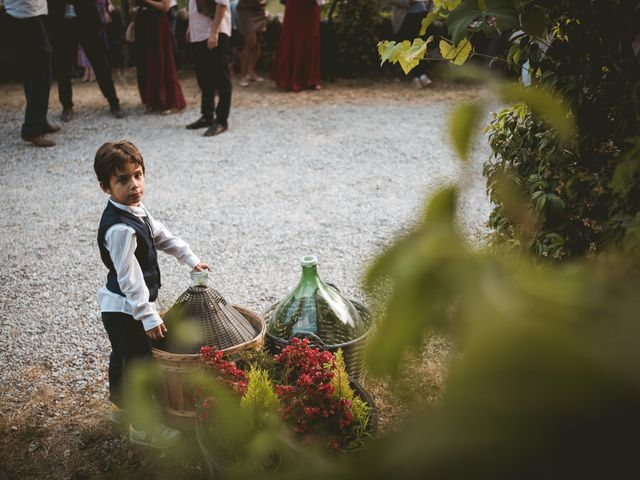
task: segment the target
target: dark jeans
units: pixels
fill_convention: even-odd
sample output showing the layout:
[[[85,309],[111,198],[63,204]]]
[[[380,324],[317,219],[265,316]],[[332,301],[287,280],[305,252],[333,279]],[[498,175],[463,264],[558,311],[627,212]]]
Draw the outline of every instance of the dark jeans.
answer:
[[[63,19],[55,21],[52,26],[53,34],[53,39],[54,62],[60,102],[65,109],[73,106],[72,96],[71,75],[72,67],[76,62],[77,49],[78,45],[82,47],[95,73],[97,82],[102,93],[112,108],[118,107],[119,103],[113,83],[105,40],[98,29],[90,22],[79,17],[72,19]]]
[[[214,96],[218,94],[218,104],[215,110],[215,121],[221,124],[227,124],[231,103],[232,86],[229,62],[229,37],[224,34],[219,34],[219,42],[217,47],[213,49],[208,49],[206,41],[192,43],[193,57],[198,85],[202,92],[201,101],[201,113],[203,117],[212,118],[214,114]]]
[[[142,322],[136,320],[130,315],[117,312],[102,312],[102,320],[111,344],[111,351],[108,371],[110,400],[120,408],[124,408],[124,400],[123,381],[127,374],[127,368],[132,362],[151,359],[151,343],[143,328]]]
[[[45,16],[40,16],[22,19],[12,18],[14,33],[13,41],[19,58],[22,64],[23,83],[26,101],[25,118],[21,131],[22,136],[36,136],[45,133],[48,125],[47,117],[49,97],[51,82],[51,47],[45,26]]]

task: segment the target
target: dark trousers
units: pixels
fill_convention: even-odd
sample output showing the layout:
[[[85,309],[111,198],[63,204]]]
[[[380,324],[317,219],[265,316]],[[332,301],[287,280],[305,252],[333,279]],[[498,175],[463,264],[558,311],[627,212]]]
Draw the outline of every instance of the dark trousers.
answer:
[[[47,117],[49,97],[51,82],[51,47],[45,26],[45,16],[20,19],[12,18],[14,33],[13,39],[18,56],[22,64],[23,83],[26,101],[25,116],[21,131],[23,136],[35,136],[45,133],[48,125]]]
[[[224,34],[219,34],[219,42],[217,47],[213,49],[208,49],[206,41],[192,43],[193,58],[198,85],[202,92],[201,101],[201,113],[203,117],[212,118],[214,114],[215,95],[218,94],[218,103],[215,109],[215,121],[221,124],[227,124],[231,103],[232,86],[229,62],[229,37]]]
[[[102,93],[112,108],[118,107],[119,103],[113,83],[105,40],[95,25],[80,18],[57,20],[53,26],[53,41],[54,63],[60,102],[64,108],[73,107],[71,79],[72,67],[76,62],[77,49],[78,45],[82,47],[95,73],[97,82]]]
[[[108,372],[110,400],[120,408],[124,408],[124,398],[123,381],[127,374],[127,368],[132,362],[148,360],[151,356],[151,343],[143,328],[142,322],[136,320],[130,315],[117,312],[102,312],[102,321],[109,338],[112,350],[110,356]]]

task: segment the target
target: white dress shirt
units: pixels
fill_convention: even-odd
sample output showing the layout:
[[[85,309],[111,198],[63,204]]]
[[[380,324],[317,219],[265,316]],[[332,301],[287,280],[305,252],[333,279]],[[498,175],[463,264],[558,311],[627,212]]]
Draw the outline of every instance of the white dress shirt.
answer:
[[[121,222],[110,227],[105,233],[104,244],[109,253],[117,275],[117,280],[124,297],[109,290],[105,287],[100,288],[97,293],[97,298],[102,312],[119,312],[128,314],[143,322],[145,331],[148,331],[163,323],[158,313],[155,303],[149,301],[149,291],[144,280],[142,269],[135,256],[137,244],[135,229]],[[136,207],[122,205],[110,199],[113,205],[140,218],[147,216],[152,230],[152,235],[157,249],[173,256],[192,269],[200,261],[184,240],[171,234],[163,224],[153,219],[144,206]]]
[[[48,14],[47,0],[5,0],[5,9],[8,14],[15,18],[19,18],[19,19],[35,17]]]
[[[198,12],[196,2],[195,0],[189,0],[188,7],[189,18],[190,40],[191,43],[206,41],[210,37],[213,19],[205,15]],[[219,32],[231,37],[231,15],[229,5],[229,0],[215,0],[216,4],[225,5],[227,8],[219,28]]]

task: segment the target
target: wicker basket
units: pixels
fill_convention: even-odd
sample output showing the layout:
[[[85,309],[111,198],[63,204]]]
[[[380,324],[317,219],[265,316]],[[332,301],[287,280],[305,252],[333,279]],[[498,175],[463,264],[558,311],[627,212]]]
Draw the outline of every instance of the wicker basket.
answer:
[[[325,344],[319,337],[312,333],[299,333],[294,336],[301,338],[308,338],[312,346],[335,353],[338,349],[342,349],[346,368],[349,375],[357,382],[364,383],[366,371],[365,356],[366,347],[371,329],[371,317],[368,309],[362,304],[354,300],[350,300],[356,308],[365,322],[368,324],[369,328],[366,333],[359,337],[344,343],[334,344]],[[290,339],[284,339],[266,333],[266,348],[273,354],[279,354],[282,349],[290,344]],[[274,304],[263,313],[263,317],[268,325],[278,304]]]
[[[190,376],[200,368],[200,354],[183,354],[167,352],[156,348],[152,348],[152,354],[163,373],[163,382],[161,394],[161,401],[170,424],[174,427],[183,430],[190,430],[194,428],[196,415],[193,386],[189,380]],[[251,324],[258,333],[252,340],[221,350],[226,355],[247,349],[260,349],[263,345],[266,328],[266,324],[262,317],[252,310],[234,305],[235,309],[241,313]]]

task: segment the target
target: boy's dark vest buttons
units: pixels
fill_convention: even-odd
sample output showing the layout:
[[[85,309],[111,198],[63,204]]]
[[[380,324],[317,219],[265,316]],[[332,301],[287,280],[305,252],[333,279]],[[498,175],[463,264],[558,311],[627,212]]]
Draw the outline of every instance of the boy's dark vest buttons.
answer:
[[[104,247],[104,238],[108,229],[115,224],[122,223],[127,225],[134,229],[136,235],[137,245],[135,256],[142,270],[145,282],[149,292],[149,300],[152,302],[156,300],[161,283],[160,278],[160,272],[157,260],[157,250],[149,226],[140,218],[130,213],[116,207],[109,201],[100,221],[97,240],[102,261],[109,270],[106,285],[108,290],[121,296],[125,296],[121,290],[117,280],[117,275],[108,250]]]

